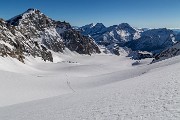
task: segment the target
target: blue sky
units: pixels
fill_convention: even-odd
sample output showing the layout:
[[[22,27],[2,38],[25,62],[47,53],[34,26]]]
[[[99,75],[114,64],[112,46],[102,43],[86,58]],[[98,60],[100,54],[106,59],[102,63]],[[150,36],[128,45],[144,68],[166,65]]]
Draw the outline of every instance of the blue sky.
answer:
[[[135,27],[143,27],[158,28],[162,27],[173,28],[180,28],[180,0],[2,0],[0,6],[0,18],[8,19],[14,16],[23,12],[29,8],[36,8],[53,19],[57,20],[70,22],[73,26],[81,26],[86,24],[93,23],[101,22],[107,26],[118,24],[123,23],[121,22],[126,22]]]

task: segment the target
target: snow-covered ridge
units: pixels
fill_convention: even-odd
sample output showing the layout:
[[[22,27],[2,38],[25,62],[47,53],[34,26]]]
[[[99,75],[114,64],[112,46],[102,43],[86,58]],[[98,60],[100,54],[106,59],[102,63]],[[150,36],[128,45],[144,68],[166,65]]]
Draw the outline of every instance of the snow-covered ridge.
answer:
[[[1,54],[1,56],[6,56],[8,55],[12,57],[17,58],[22,61],[25,57],[25,55],[37,57],[40,57],[44,60],[53,61],[51,50],[55,52],[63,52],[66,47],[72,51],[77,52],[81,54],[85,54],[100,53],[99,45],[106,47],[105,52],[118,55],[126,53],[129,54],[134,53],[143,54],[137,51],[146,51],[150,52],[154,54],[159,53],[165,49],[175,44],[180,39],[179,34],[175,34],[174,31],[167,29],[163,28],[155,29],[138,29],[131,26],[127,23],[122,23],[118,25],[114,25],[109,27],[104,26],[102,23],[92,24],[86,25],[77,29],[73,28],[70,24],[66,22],[56,21],[52,19],[40,12],[40,10],[34,9],[29,9],[21,14],[7,21],[1,20],[1,35],[3,39],[1,43],[3,49],[0,51],[6,51]],[[17,52],[17,49],[20,50],[20,52]],[[18,45],[21,48],[17,48]],[[14,51],[16,48],[16,52]]]
[[[91,24],[83,26],[82,28],[81,26],[82,32],[82,33],[86,35],[90,35],[98,42],[104,42],[109,43],[115,41],[118,43],[122,43],[133,39],[134,38],[136,38],[137,40],[138,33],[136,33],[137,31],[128,24],[127,23],[123,23],[118,25],[114,25],[109,27],[105,27],[102,23],[98,23],[95,25]]]
[[[176,43],[175,36],[172,30],[169,30],[165,28],[161,28],[159,29],[153,29],[145,31],[141,33],[141,37],[138,39],[134,41],[131,41],[127,43],[127,46],[133,49],[134,50],[138,50],[147,51],[155,53],[158,53],[163,50],[175,44]]]
[[[164,28],[153,29],[151,28],[138,28],[132,27],[127,23],[122,23],[118,25],[114,25],[109,27],[102,27],[105,25],[99,23],[95,25],[92,24],[86,25],[82,27],[81,28],[83,34],[92,36],[98,44],[106,46],[109,46],[106,48],[110,51],[113,49],[114,52],[110,52],[118,55],[120,54],[120,50],[119,52],[117,52],[119,48],[117,47],[127,47],[133,51],[135,52],[140,51],[147,51],[152,53],[155,54],[159,53],[169,47],[173,46],[176,42],[180,40],[179,34],[174,34],[176,33],[172,30]],[[95,27],[97,26],[102,26],[100,27]],[[116,43],[116,46],[113,46],[115,45]]]
[[[97,23],[96,25],[92,24],[86,25],[78,29],[80,29],[82,33],[82,34],[86,35],[90,35],[99,45],[104,45],[106,48],[106,53],[107,51],[107,50],[113,54],[120,55],[121,53],[120,47],[124,47],[124,44],[129,41],[138,39],[140,36],[140,30],[137,30],[132,27],[127,23],[122,23],[118,25],[114,25],[109,27],[105,27],[102,23]]]

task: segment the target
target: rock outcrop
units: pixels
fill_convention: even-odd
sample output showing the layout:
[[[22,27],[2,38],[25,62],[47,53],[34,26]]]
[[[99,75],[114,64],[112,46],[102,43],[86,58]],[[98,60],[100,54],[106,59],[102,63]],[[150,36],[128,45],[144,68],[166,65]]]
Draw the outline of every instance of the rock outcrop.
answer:
[[[64,48],[66,47],[73,51],[75,51],[81,54],[85,54],[100,53],[99,47],[97,46],[92,38],[85,36],[84,36],[72,28],[70,24],[69,23],[57,21],[53,20],[42,13],[39,10],[35,9],[28,9],[27,11],[10,19],[6,21],[0,18],[0,55],[4,57],[9,56],[17,59],[23,62],[25,57],[25,56],[29,56],[40,57],[45,61],[53,61],[52,51],[57,52],[63,52]]]

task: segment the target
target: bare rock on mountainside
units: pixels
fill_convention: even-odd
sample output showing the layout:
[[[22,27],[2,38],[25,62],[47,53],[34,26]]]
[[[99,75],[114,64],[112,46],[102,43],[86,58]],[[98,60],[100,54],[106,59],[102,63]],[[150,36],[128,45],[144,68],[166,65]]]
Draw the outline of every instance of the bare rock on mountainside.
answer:
[[[155,56],[155,60],[154,58],[153,62],[156,62],[166,59],[177,56],[178,55],[180,55],[180,42],[177,43],[173,46],[168,48]]]
[[[0,44],[1,48],[0,53],[1,53],[0,55],[4,57],[11,56],[9,57],[15,58],[22,62],[24,61],[25,55],[31,55],[35,57],[35,56],[42,57],[43,60],[53,61],[52,57],[51,52],[47,51],[47,49],[43,49],[43,47],[41,46],[37,46],[39,45],[35,43],[37,42],[31,41],[30,41],[19,31],[17,27],[9,25],[8,23],[3,20],[1,20],[0,24],[0,28],[1,32],[0,33]]]
[[[148,30],[144,32],[142,32],[141,37],[139,39],[132,41],[129,42],[125,45],[128,47],[129,47],[133,50],[138,50],[152,52],[154,53],[158,53],[169,47],[174,45],[176,43],[175,38],[175,36],[173,32],[174,31],[164,28],[160,29],[154,29]]]
[[[95,25],[92,24],[86,25],[80,28],[82,32],[82,34],[89,35],[90,35],[95,39],[98,44],[105,45],[109,45],[113,43],[115,43],[119,45],[119,46],[123,46],[124,44],[125,43],[132,40],[139,38],[140,32],[133,28],[128,24],[126,23],[122,23],[118,25],[114,25],[109,27],[105,27],[102,23],[98,23]]]
[[[164,28],[154,29],[139,29],[131,27],[129,24],[125,23],[120,24],[118,25],[114,25],[109,27],[105,27],[102,23],[97,23],[96,25],[92,24],[86,25],[79,28],[78,28],[81,32],[83,34],[92,36],[99,45],[103,45],[104,46],[113,54],[119,55],[121,54],[119,50],[117,50],[121,48],[119,47],[127,47],[133,51],[138,53],[138,55],[140,58],[152,57],[152,55],[145,55],[137,52],[140,51],[147,51],[152,53],[153,54],[157,54],[166,49],[169,47],[173,46],[178,40],[179,42],[179,35],[175,35],[175,34],[172,30]]]
[[[71,27],[69,23],[63,22],[58,21],[57,23],[56,21],[56,27],[57,31],[62,38],[65,46],[72,51],[75,51],[81,54],[88,54],[97,53],[101,53],[99,48],[98,46],[91,37],[86,36],[82,35],[82,34]]]
[[[53,20],[49,18],[38,10],[36,9],[28,9],[26,12],[13,18],[7,21],[12,25],[17,26],[17,27],[19,30],[26,38],[36,42],[40,44],[44,44],[47,48],[52,50],[56,52],[62,52],[64,48],[62,39],[61,38],[57,32],[56,33],[55,25],[53,22]]]
[[[83,36],[78,32],[72,29],[71,25],[69,23],[63,22],[58,22],[48,17],[36,9],[28,9],[27,11],[6,21],[2,19],[0,21],[0,46],[1,46],[0,50],[1,56],[6,57],[4,56],[9,56],[17,59],[23,62],[25,56],[29,56],[31,55],[35,57],[40,57],[45,61],[53,61],[51,50],[55,52],[63,52],[64,48],[67,47],[71,50],[77,52],[81,54],[85,54],[100,53],[100,51],[98,47],[91,38]],[[65,37],[66,39],[62,38]]]

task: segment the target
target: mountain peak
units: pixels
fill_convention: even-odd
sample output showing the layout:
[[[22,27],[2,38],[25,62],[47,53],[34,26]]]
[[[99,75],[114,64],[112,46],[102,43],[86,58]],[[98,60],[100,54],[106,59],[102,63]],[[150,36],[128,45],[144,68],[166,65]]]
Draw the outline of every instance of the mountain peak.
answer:
[[[32,8],[30,8],[26,11],[36,11],[38,9]]]
[[[93,23],[91,23],[85,26],[93,27],[96,25]]]
[[[95,23],[92,23],[88,24],[84,26],[81,27],[83,28],[87,28],[100,27],[105,27],[103,23],[99,23],[93,24]]]
[[[96,23],[96,26],[104,26],[104,24],[102,23]]]
[[[104,24],[102,23],[95,23],[97,24],[93,27],[98,27],[105,28]]]
[[[118,25],[123,28],[126,27],[132,27],[127,23],[122,23]]]
[[[47,16],[40,12],[40,10],[32,8],[29,8],[29,9],[25,11],[25,12],[14,17],[6,21],[12,25],[16,26],[20,25],[18,24],[27,23],[25,22],[32,20],[30,21],[34,21],[44,18],[49,18]]]
[[[24,14],[31,13],[37,13],[35,14],[41,13],[40,10],[33,8],[29,8],[29,9],[25,11],[22,15]]]

